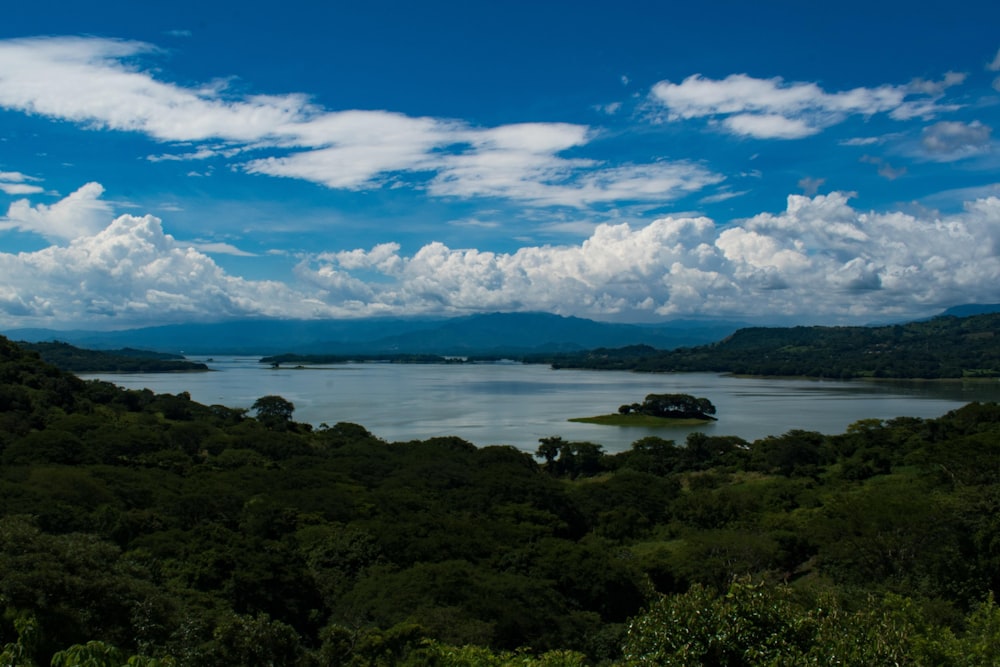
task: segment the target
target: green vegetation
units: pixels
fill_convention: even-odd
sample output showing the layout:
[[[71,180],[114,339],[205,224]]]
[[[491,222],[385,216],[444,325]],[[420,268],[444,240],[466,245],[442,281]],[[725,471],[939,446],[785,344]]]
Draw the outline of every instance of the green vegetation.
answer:
[[[766,376],[802,376],[832,378],[969,378],[1000,377],[1000,312],[961,318],[948,316],[901,325],[874,327],[811,327],[742,329],[715,344],[665,351],[642,345],[613,349],[599,349],[583,353],[531,357],[525,361],[550,363],[557,368],[582,368],[651,371],[704,371]]]
[[[1000,630],[1000,405],[974,403],[936,419],[865,420],[833,435],[797,430],[754,441],[692,433],[683,444],[656,437],[638,439],[628,451],[609,456],[599,444],[543,438],[535,456],[504,446],[478,448],[456,437],[387,443],[353,423],[316,428],[293,421],[294,405],[279,396],[263,396],[251,411],[197,404],[187,394],[161,395],[75,378],[0,337],[0,665],[121,665],[218,667],[236,665],[524,665],[540,667],[598,665],[985,665],[999,662]]]
[[[202,363],[186,361],[182,356],[128,348],[106,351],[82,349],[62,342],[50,342],[28,343],[20,342],[20,346],[38,353],[43,360],[63,370],[76,373],[99,372],[139,372],[143,373],[160,372],[207,371],[208,367]]]
[[[586,417],[571,418],[567,420],[571,422],[589,423],[601,425],[654,427],[661,426],[676,426],[704,424],[709,420],[690,418],[666,418],[636,413],[623,414],[619,413]]]
[[[648,394],[641,404],[628,404],[620,406],[617,414],[582,418],[573,418],[568,421],[623,426],[647,426],[699,424],[715,420],[716,407],[707,399],[695,397],[687,394]]]

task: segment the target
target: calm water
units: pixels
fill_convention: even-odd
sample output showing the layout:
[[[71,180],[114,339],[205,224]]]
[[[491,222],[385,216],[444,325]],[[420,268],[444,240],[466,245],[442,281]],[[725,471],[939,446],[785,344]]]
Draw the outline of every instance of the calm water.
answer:
[[[683,441],[692,429],[716,435],[736,435],[751,440],[797,428],[837,434],[859,418],[937,417],[970,401],[1000,401],[1000,382],[953,383],[907,382],[853,382],[743,378],[704,373],[647,374],[607,371],[554,370],[540,365],[496,364],[414,365],[373,363],[273,369],[246,357],[190,358],[219,372],[170,374],[89,374],[81,377],[104,379],[128,388],[148,388],[158,393],[188,392],[196,402],[248,408],[260,396],[277,393],[294,403],[296,421],[331,425],[339,421],[358,423],[389,442],[455,434],[477,445],[508,444],[533,452],[540,438],[554,436],[603,444],[608,452],[620,451],[647,434]],[[648,393],[686,393],[710,399],[717,408],[719,421],[705,426],[656,428],[603,426],[567,422],[567,418],[612,413],[623,403],[641,402]]]

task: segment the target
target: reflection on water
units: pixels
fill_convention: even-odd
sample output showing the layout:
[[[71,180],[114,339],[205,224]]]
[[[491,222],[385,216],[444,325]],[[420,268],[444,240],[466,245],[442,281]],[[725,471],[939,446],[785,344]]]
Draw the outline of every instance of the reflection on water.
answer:
[[[361,424],[376,435],[389,441],[419,439],[441,435],[457,435],[478,445],[509,444],[534,452],[540,438],[554,436],[602,444],[610,452],[625,450],[637,439],[652,434],[682,442],[688,433],[695,430],[717,435],[737,435],[750,440],[799,428],[837,434],[853,422],[863,418],[937,417],[970,401],[1000,401],[1000,382],[840,381],[744,378],[703,373],[645,374],[611,371],[552,370],[544,366],[501,364],[449,364],[445,365],[359,364],[273,369],[252,357],[214,357],[211,362],[199,357],[217,372],[184,374],[89,374],[129,388],[149,388],[158,393],[189,392],[197,402],[247,408],[261,395],[278,394],[295,403],[295,420],[317,424],[344,421]],[[710,399],[717,408],[719,421],[708,425],[662,428],[614,427],[566,422],[570,418],[612,413],[622,404],[640,402],[648,393],[686,393]]]

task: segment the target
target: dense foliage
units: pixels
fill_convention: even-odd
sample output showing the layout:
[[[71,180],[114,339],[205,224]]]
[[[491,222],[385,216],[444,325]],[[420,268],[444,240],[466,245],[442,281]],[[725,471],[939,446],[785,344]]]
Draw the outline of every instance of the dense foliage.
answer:
[[[247,411],[195,403],[186,394],[162,395],[76,379],[0,337],[0,664],[185,665],[730,665],[859,664],[994,665],[1000,652],[1000,612],[993,600],[1000,584],[1000,405],[974,403],[934,420],[904,418],[858,422],[841,435],[794,431],[752,442],[693,433],[683,445],[655,437],[642,438],[623,454],[607,455],[598,444],[543,440],[538,459],[508,446],[476,447],[456,437],[388,444],[349,422],[315,429],[292,420],[294,405],[278,396],[262,396],[252,417]]]
[[[872,377],[877,378],[951,378],[1000,376],[1000,312],[961,318],[948,316],[900,325],[873,327],[835,327],[745,328],[714,344],[665,351],[642,345],[615,349],[599,349],[584,353],[533,357],[530,361],[551,363],[554,367],[613,369],[647,371],[701,371],[774,376],[804,376],[834,378]]]
[[[648,394],[641,404],[622,405],[619,409],[619,414],[637,413],[667,419],[681,419],[714,420],[713,416],[716,412],[716,407],[706,398],[674,393],[676,394]]]
[[[208,367],[203,363],[187,361],[180,355],[128,348],[114,350],[102,351],[79,348],[64,342],[44,342],[30,343],[20,342],[20,346],[38,353],[43,360],[63,370],[77,373],[96,372],[166,372],[189,371],[207,371]]]

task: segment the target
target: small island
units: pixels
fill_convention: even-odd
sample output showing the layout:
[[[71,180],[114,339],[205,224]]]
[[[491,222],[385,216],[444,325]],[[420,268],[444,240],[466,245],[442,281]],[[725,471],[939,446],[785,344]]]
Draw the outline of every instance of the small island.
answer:
[[[590,417],[572,418],[567,421],[605,425],[626,426],[659,426],[696,425],[715,421],[716,407],[706,398],[695,397],[688,394],[648,394],[642,403],[627,404],[620,406],[617,413]]]

